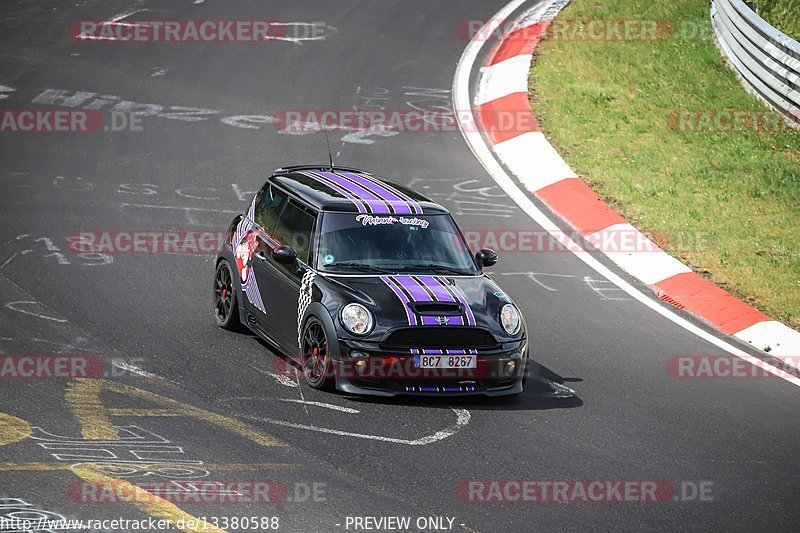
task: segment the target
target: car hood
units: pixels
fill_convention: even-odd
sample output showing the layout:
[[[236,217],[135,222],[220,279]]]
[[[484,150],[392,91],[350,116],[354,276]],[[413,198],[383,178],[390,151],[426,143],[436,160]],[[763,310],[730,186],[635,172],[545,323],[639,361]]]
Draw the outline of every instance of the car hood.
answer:
[[[389,330],[404,326],[477,326],[489,330],[500,340],[508,338],[499,321],[500,311],[503,305],[512,302],[502,289],[486,275],[472,276],[456,276],[416,274],[410,275],[362,276],[323,276],[316,282],[328,284],[328,301],[324,303],[335,317],[342,305],[352,302],[361,303],[374,313],[376,325],[370,337],[380,337]]]

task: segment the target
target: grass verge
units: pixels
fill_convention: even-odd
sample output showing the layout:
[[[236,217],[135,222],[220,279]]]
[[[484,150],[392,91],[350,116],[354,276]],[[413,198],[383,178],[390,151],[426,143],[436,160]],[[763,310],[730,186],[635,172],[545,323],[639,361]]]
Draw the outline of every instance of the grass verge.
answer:
[[[675,29],[672,35],[658,30],[656,40],[584,40],[585,33],[561,33],[543,41],[538,48],[530,78],[532,109],[548,138],[581,177],[629,221],[699,273],[778,320],[800,328],[800,132],[752,131],[748,125],[726,133],[703,119],[719,111],[738,110],[765,115],[764,105],[744,91],[712,42],[708,0],[672,0],[664,3],[647,0],[573,0],[556,21],[648,19]],[[675,123],[675,116],[692,117]]]
[[[800,0],[755,0],[754,5],[756,12],[769,23],[784,33],[796,40],[800,40]]]

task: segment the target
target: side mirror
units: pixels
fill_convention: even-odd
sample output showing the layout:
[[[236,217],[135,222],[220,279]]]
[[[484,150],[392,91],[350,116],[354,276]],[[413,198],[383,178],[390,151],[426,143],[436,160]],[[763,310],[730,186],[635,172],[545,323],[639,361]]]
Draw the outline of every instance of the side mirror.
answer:
[[[294,263],[297,258],[297,254],[295,249],[289,246],[285,245],[277,246],[272,253],[273,258],[280,263],[289,265]]]
[[[478,264],[481,268],[486,267],[492,266],[496,264],[498,260],[498,256],[496,252],[490,249],[482,249],[476,253],[476,260]]]

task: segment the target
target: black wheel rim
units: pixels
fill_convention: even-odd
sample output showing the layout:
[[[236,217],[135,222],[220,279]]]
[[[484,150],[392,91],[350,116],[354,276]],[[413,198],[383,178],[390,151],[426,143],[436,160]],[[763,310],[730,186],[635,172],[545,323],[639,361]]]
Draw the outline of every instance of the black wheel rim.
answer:
[[[221,323],[227,322],[232,310],[233,291],[231,274],[229,269],[226,265],[222,265],[218,270],[215,278],[214,291],[214,307],[217,319]]]
[[[326,337],[321,325],[315,321],[307,327],[303,339],[303,368],[304,374],[310,382],[317,383],[324,379],[326,375],[328,360],[328,347]]]

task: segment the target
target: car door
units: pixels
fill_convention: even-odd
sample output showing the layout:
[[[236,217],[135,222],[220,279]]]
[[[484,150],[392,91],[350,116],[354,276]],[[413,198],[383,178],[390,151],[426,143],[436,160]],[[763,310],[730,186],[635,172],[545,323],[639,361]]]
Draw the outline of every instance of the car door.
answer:
[[[272,296],[273,292],[270,286],[273,280],[262,272],[260,265],[267,250],[264,245],[265,239],[275,227],[280,216],[288,202],[288,194],[271,184],[266,184],[256,198],[253,217],[248,231],[242,237],[235,251],[237,266],[239,270],[243,296],[244,307],[251,315],[255,317],[262,328],[267,325],[265,318],[275,304]]]
[[[263,243],[263,252],[256,255],[256,274],[259,280],[265,279],[264,286],[270,293],[264,296],[274,303],[267,311],[265,319],[267,328],[276,336],[276,340],[295,356],[297,351],[298,299],[303,275],[308,269],[311,262],[313,245],[312,240],[317,217],[317,212],[293,199],[290,199],[283,209],[275,226],[268,234],[260,237]],[[294,264],[285,264],[276,260],[271,253],[280,245],[292,246],[298,255]]]

